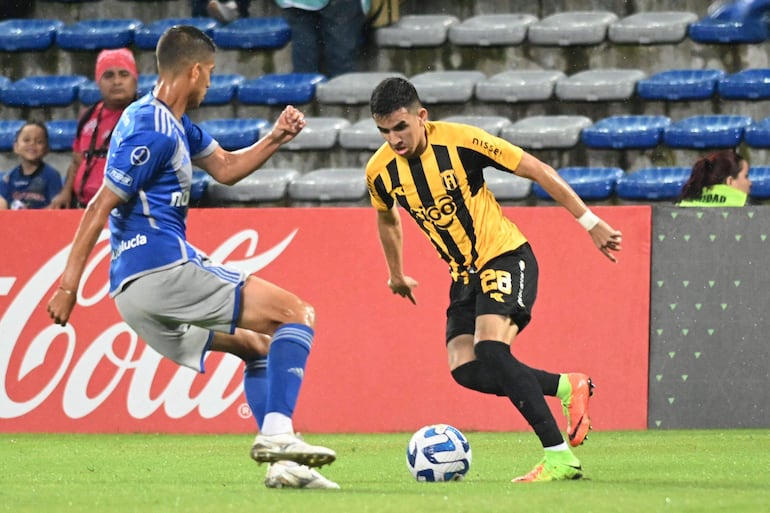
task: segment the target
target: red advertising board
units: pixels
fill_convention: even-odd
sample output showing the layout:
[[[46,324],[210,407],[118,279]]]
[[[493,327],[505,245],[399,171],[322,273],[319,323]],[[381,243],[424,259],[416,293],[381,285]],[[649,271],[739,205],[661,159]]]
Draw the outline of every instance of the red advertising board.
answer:
[[[426,423],[447,422],[464,429],[501,431],[529,429],[507,400],[474,393],[454,384],[448,371],[444,343],[444,326],[449,280],[446,267],[411,221],[404,218],[406,271],[421,283],[416,291],[417,305],[392,294],[386,285],[387,275],[375,229],[375,211],[365,208],[199,209],[189,212],[189,240],[218,260],[228,262],[291,290],[316,306],[317,332],[295,418],[295,428],[307,432],[371,432],[410,431]],[[242,363],[233,357],[213,354],[206,359],[207,374],[200,375],[158,357],[122,322],[106,290],[109,250],[105,231],[91,257],[71,321],[65,328],[51,324],[44,306],[58,282],[81,213],[77,211],[0,211],[0,432],[252,432],[255,428],[242,394]],[[615,265],[594,249],[588,234],[559,207],[510,207],[505,211],[529,237],[539,261],[541,281],[532,323],[514,343],[513,353],[530,365],[556,371],[589,371],[598,387],[591,409],[596,430],[646,428],[649,314],[650,208],[645,206],[595,207],[595,211],[624,232],[624,249]],[[550,400],[558,420],[564,422],[557,401]]]

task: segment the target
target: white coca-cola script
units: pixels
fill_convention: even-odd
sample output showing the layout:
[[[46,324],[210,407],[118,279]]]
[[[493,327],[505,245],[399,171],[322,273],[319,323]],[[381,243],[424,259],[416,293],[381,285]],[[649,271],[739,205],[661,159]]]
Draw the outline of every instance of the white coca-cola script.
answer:
[[[228,385],[242,372],[240,360],[227,354],[214,369],[207,369],[204,386],[192,398],[191,385],[198,375],[190,369],[179,367],[162,391],[150,393],[150,387],[162,359],[160,355],[139,341],[135,333],[122,321],[106,327],[92,341],[78,338],[78,326],[71,323],[65,326],[51,324],[32,336],[29,343],[23,347],[21,334],[36,309],[45,308],[48,293],[57,284],[71,247],[67,246],[57,252],[24,283],[18,284],[16,276],[0,276],[0,295],[10,296],[10,304],[0,318],[0,419],[11,419],[23,416],[39,407],[59,388],[62,392],[61,410],[70,419],[84,418],[105,403],[119,384],[128,380],[128,391],[125,407],[131,417],[141,420],[162,409],[171,420],[181,418],[195,411],[203,418],[215,418],[232,405],[242,392],[242,384],[234,390]],[[277,259],[299,231],[295,229],[275,246],[258,253],[259,234],[253,230],[243,230],[235,233],[209,254],[211,258],[250,274],[259,271]],[[98,267],[110,258],[109,231],[103,230],[85,270],[78,295],[78,309],[109,300],[107,276]],[[11,387],[33,371],[42,368],[46,369],[45,379],[36,380],[34,394],[24,400],[14,399]],[[104,369],[105,363],[112,374],[100,379],[101,388],[95,395],[90,387],[96,368]],[[65,344],[60,361],[43,363],[54,344]],[[13,356],[21,358],[17,376],[8,376]],[[114,347],[119,338],[125,344],[128,339],[128,349],[116,354]],[[85,297],[84,289],[97,291]],[[100,319],[88,319],[88,323],[98,323]],[[78,353],[76,347],[85,349]]]

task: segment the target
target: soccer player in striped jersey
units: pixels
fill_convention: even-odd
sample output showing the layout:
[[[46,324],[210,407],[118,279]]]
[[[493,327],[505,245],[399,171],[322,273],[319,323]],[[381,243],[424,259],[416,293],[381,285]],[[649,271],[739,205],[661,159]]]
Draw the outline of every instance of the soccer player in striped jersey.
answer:
[[[527,474],[513,479],[514,483],[575,479],[582,477],[582,465],[570,448],[582,444],[590,427],[588,404],[593,385],[588,375],[580,373],[558,374],[530,367],[513,356],[510,348],[517,334],[528,325],[537,290],[538,266],[531,247],[516,225],[503,215],[501,208],[485,184],[482,170],[488,165],[536,181],[588,231],[595,246],[613,262],[623,236],[591,211],[554,169],[511,143],[470,125],[430,121],[413,85],[403,78],[387,78],[375,87],[370,100],[372,116],[385,141],[366,165],[366,177],[372,204],[377,211],[377,226],[389,273],[388,287],[395,293],[415,303],[414,289],[418,282],[404,272],[402,254],[403,237],[398,205],[408,212],[449,266],[452,279],[446,327],[446,343],[452,376],[461,386],[484,393],[507,396],[534,430],[544,448],[544,458]],[[567,419],[568,445],[545,401],[545,395],[560,397]]]
[[[303,114],[290,105],[282,111],[269,134],[245,149],[226,152],[211,136],[188,118],[187,110],[198,107],[205,96],[215,64],[215,45],[207,35],[192,26],[173,26],[160,37],[156,51],[159,79],[153,91],[130,105],[121,116],[110,143],[103,185],[86,207],[58,287],[47,307],[54,322],[64,325],[70,317],[87,260],[107,219],[111,235],[110,292],[123,319],[148,345],[179,364],[203,373],[204,355],[209,350],[231,353],[245,360],[244,391],[260,430],[250,451],[253,460],[270,463],[265,483],[268,487],[339,488],[312,468],[335,461],[334,450],[308,444],[294,433],[292,418],[314,334],[315,313],[312,306],[293,294],[259,278],[214,262],[186,241],[186,222],[194,162],[219,182],[232,185],[259,168],[284,143],[294,138],[306,126]]]

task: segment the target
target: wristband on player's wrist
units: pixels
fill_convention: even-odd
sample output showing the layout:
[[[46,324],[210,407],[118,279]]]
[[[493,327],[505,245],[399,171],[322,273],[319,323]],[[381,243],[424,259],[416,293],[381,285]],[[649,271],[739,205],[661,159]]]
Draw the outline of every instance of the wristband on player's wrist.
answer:
[[[587,209],[585,213],[580,216],[577,220],[588,232],[595,227],[599,222],[600,218],[593,213],[590,209]]]

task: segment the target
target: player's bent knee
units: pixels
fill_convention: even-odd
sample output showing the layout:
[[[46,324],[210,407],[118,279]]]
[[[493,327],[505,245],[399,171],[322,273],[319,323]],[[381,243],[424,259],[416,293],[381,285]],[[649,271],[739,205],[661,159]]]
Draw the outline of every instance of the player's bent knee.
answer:
[[[454,368],[451,372],[452,376],[457,383],[466,388],[488,394],[500,395],[504,395],[494,376],[480,360],[473,360]]]

